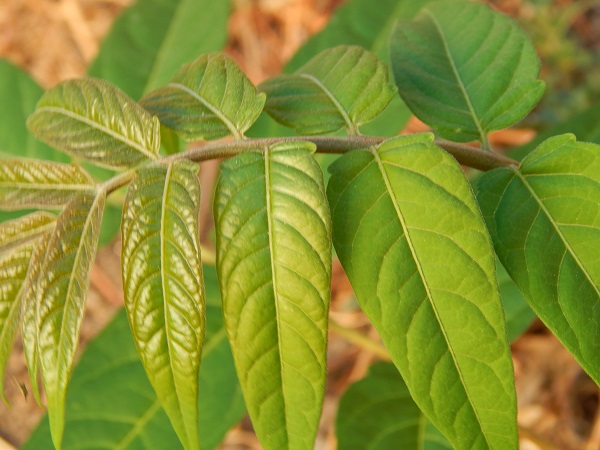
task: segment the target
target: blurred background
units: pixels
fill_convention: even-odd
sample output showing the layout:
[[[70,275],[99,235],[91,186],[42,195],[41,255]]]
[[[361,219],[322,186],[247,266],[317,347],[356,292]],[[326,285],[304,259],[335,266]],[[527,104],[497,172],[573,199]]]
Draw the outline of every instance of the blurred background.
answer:
[[[494,133],[492,140],[496,146],[507,149],[527,143],[544,130],[560,124],[600,104],[600,0],[495,0],[487,3],[516,19],[531,37],[542,61],[542,77],[547,83],[546,94],[537,109],[516,129]],[[600,413],[599,390],[567,352],[539,321],[534,321],[524,334],[512,344],[517,384],[522,449],[600,450]],[[131,5],[134,0],[0,0],[0,56],[28,73],[42,88],[47,89],[65,79],[81,77],[98,52],[100,43],[121,11]],[[234,57],[255,84],[278,72],[309,37],[323,28],[343,0],[234,0],[228,27],[227,53]],[[332,332],[330,338],[328,387],[317,449],[336,449],[334,419],[339,398],[349,384],[363,377],[371,363],[378,359],[374,355]],[[0,450],[17,449],[25,441],[44,413],[21,384],[28,381],[21,344],[17,342],[9,361],[5,384],[12,408],[0,402]],[[120,281],[119,239],[100,249],[92,274],[92,285],[81,337],[81,348],[108,324],[123,302]],[[349,284],[340,266],[335,264],[332,291],[332,317],[342,325],[377,340],[376,335],[365,317],[358,309]],[[251,423],[246,419],[229,432],[221,449],[261,449],[251,430]],[[203,168],[202,187],[210,189],[217,167],[214,162]],[[209,206],[204,207],[205,235],[210,236],[210,202],[204,202]],[[405,131],[413,132],[425,129],[417,120],[411,118]],[[600,114],[593,122],[600,128]]]

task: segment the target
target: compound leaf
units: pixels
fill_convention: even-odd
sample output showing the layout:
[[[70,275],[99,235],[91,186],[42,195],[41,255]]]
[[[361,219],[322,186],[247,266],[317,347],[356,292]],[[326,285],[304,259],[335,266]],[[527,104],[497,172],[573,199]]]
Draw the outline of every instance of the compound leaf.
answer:
[[[83,447],[128,450],[183,450],[182,446],[147,377],[133,341],[126,313],[123,308],[97,338],[90,342],[75,369],[69,389],[66,423],[63,450],[79,450]],[[218,447],[229,428],[238,422],[245,412],[244,403],[224,329],[215,270],[211,267],[205,267],[204,273],[206,286],[207,310],[207,330],[200,371],[199,389],[203,394],[199,400],[200,422],[199,426],[203,449],[208,450]],[[47,418],[38,426],[21,450],[36,450],[52,448]]]
[[[512,362],[506,336],[504,316],[495,278],[495,259],[490,240],[469,184],[457,162],[453,158],[433,144],[433,134],[423,134],[396,138],[369,150],[347,153],[332,165],[328,193],[332,211],[335,249],[356,293],[359,303],[378,331],[416,402],[426,415],[457,449],[483,448],[504,450],[517,448],[516,409]]]
[[[3,381],[6,362],[11,351],[20,320],[23,289],[31,257],[39,237],[53,228],[55,219],[52,215],[42,212],[38,212],[10,221],[0,224],[0,394],[6,403]]]
[[[351,385],[340,399],[335,427],[339,450],[388,450],[393,448],[406,449],[440,450],[444,449],[453,450],[452,446],[434,426],[429,423],[411,397],[407,387],[395,366],[389,363],[378,363],[371,366],[366,377]]]
[[[330,217],[325,197],[321,171],[313,156],[314,144],[291,141],[239,155],[223,163],[215,198],[215,220],[217,232],[217,265],[223,302],[225,323],[249,413],[258,436],[265,449],[313,449],[322,407],[326,374],[326,348],[331,269]]]
[[[41,266],[36,280],[35,297],[37,331],[35,335],[39,364],[46,393],[53,440],[56,448],[60,450],[64,426],[64,409],[67,386],[73,365],[89,282],[90,271],[95,258],[106,194],[100,190],[96,195],[79,194],[70,201],[60,215],[50,238],[42,262],[41,253],[31,260],[32,265]]]
[[[36,110],[27,122],[29,130],[39,139],[64,151],[74,157],[89,161],[101,167],[120,169],[131,167],[148,160],[156,159],[160,146],[160,125],[158,119],[152,116],[118,89],[106,81],[91,78],[66,81],[47,91],[38,103]]]
[[[573,355],[596,382],[600,384],[600,336],[597,331],[600,320],[600,195],[600,146],[576,141],[575,136],[568,134],[548,139],[524,159],[519,169],[501,168],[485,174],[479,184],[478,197],[499,258],[533,309]]]
[[[138,0],[118,17],[89,70],[90,75],[110,81],[121,88],[132,98],[138,100],[145,93],[166,83],[183,64],[194,59],[200,54],[221,50],[227,41],[227,23],[231,2],[227,0]]]
[[[354,46],[339,46],[320,53],[292,74],[285,74],[274,77],[260,85],[259,89],[267,94],[266,110],[273,118],[287,126],[295,128],[302,134],[318,134],[332,132],[345,128],[351,133],[357,133],[358,126],[373,119],[385,109],[396,93],[395,87],[389,83],[387,67],[374,55],[360,47]]]
[[[477,2],[449,0],[432,3],[426,6],[414,21],[402,21],[397,24],[390,39],[391,65],[400,94],[414,114],[426,123],[434,127],[443,137],[459,141],[479,140],[486,144],[488,132],[508,127],[525,117],[538,102],[544,90],[544,83],[537,80],[540,64],[532,44],[524,32],[511,19]]]
[[[34,208],[60,207],[65,205],[74,194],[84,191],[92,192],[95,188],[94,182],[88,173],[81,166],[29,159],[0,159],[0,209],[11,210]]]
[[[184,65],[172,79],[169,84],[150,93],[141,100],[141,104],[148,110],[159,117],[162,123],[171,128],[188,141],[204,139],[210,140],[217,139],[231,135],[239,139],[258,117],[265,103],[265,95],[256,93],[256,89],[232,58],[222,53],[214,53],[202,56],[191,63]]]
[[[198,372],[205,329],[205,303],[199,243],[198,218],[200,195],[197,164],[182,161],[166,165],[159,165],[141,170],[129,188],[124,208],[122,225],[123,245],[122,257],[123,283],[125,287],[125,303],[135,343],[148,376],[185,449],[199,449],[198,424]]]

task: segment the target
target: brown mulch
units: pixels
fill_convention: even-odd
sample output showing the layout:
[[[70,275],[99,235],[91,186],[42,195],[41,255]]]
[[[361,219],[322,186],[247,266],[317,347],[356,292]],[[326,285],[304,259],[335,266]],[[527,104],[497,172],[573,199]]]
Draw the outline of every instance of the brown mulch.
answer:
[[[537,323],[512,346],[519,405],[522,449],[600,450],[599,388],[589,379],[570,355],[542,325]],[[0,0],[0,57],[6,58],[24,69],[42,86],[48,88],[65,79],[82,76],[117,14],[133,0]],[[331,13],[342,0],[234,0],[235,8],[230,20],[228,52],[235,57],[254,83],[276,73],[306,39],[325,25]],[[20,387],[21,382],[29,383],[21,345],[18,340],[9,361],[5,383],[12,410],[0,402],[0,450],[17,448],[24,442],[44,412]],[[321,429],[316,448],[325,450],[336,448],[333,425],[339,396],[349,383],[362,377],[374,359],[373,355],[331,334],[328,364],[330,373]],[[105,326],[122,303],[119,268],[119,243],[100,250],[92,275],[92,285],[81,335],[82,347]],[[335,265],[332,287],[332,316],[337,322],[376,337],[366,318],[352,307],[352,291],[340,266]],[[260,447],[246,419],[229,433],[221,449],[256,449]],[[495,133],[494,142],[500,145],[515,145],[531,139],[535,133],[531,129]],[[599,18],[594,15],[580,20],[578,27],[592,46],[600,46]],[[493,2],[509,13],[518,13],[522,0],[505,0]],[[421,130],[423,125],[414,119],[409,125],[411,131]]]

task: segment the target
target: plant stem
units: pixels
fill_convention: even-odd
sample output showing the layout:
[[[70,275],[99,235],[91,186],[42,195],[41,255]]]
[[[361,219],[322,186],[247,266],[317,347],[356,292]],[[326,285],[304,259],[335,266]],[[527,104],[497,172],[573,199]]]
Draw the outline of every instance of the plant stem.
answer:
[[[331,319],[329,320],[329,330],[341,337],[354,344],[362,349],[369,351],[386,361],[390,361],[390,357],[387,351],[383,345],[373,340],[361,333],[343,326]]]

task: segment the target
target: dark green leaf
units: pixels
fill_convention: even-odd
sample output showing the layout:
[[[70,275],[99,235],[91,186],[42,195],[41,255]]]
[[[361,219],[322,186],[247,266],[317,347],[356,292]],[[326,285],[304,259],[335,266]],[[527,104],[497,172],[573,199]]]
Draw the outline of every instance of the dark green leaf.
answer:
[[[331,268],[330,216],[325,197],[321,170],[312,156],[315,148],[311,143],[293,142],[280,144],[239,155],[222,164],[215,200],[215,219],[217,234],[217,260],[226,327],[248,409],[258,436],[265,449],[313,449],[322,407],[325,386],[327,333]]]
[[[378,363],[370,367],[368,375],[348,388],[340,400],[335,427],[338,441],[338,450],[384,450],[395,449],[452,450],[452,447],[439,431],[429,423],[411,397],[407,387],[395,366],[389,363]]]
[[[197,176],[198,164],[180,160],[167,166],[155,166],[140,170],[129,188],[123,212],[122,233],[123,238],[122,265],[126,307],[135,343],[148,376],[184,447],[188,449],[199,449],[198,424],[198,371],[205,329],[205,303],[199,243],[198,222],[200,188]]]
[[[27,123],[30,130],[39,139],[68,153],[74,157],[89,161],[99,166],[109,168],[128,168],[148,160],[156,159],[160,146],[160,126],[157,118],[152,116],[118,89],[106,81],[94,79],[68,80],[47,91],[38,103],[36,110]]]
[[[53,439],[56,448],[60,450],[64,426],[65,400],[67,387],[74,360],[89,282],[90,271],[94,262],[105,199],[105,193],[100,191],[94,196],[87,194],[80,194],[73,198],[60,215],[49,242],[43,259],[32,258],[32,265],[41,266],[34,291],[36,295],[37,350],[42,377],[46,393]]]
[[[63,207],[75,194],[83,192],[92,192],[95,188],[94,182],[86,171],[79,166],[38,160],[24,159],[0,159],[0,209],[9,210],[17,210],[31,208]]]
[[[332,174],[327,190],[332,210],[335,248],[363,309],[377,329],[416,402],[426,415],[447,437],[457,449],[482,448],[504,450],[517,449],[516,408],[512,362],[506,336],[504,316],[495,278],[495,260],[490,240],[469,184],[457,162],[445,152],[434,145],[431,133],[392,139],[373,149],[348,153],[330,167]]]
[[[351,134],[357,133],[358,126],[373,119],[385,109],[395,94],[396,89],[389,83],[387,67],[371,53],[357,46],[340,46],[320,53],[292,74],[283,74],[270,79],[258,87],[267,94],[266,110],[269,114],[284,125],[296,128],[300,134],[317,134],[337,131],[344,128]]]
[[[193,62],[183,66],[166,87],[159,88],[145,96],[140,102],[146,109],[158,116],[161,122],[174,130],[187,141],[206,139],[210,140],[230,136],[240,139],[244,133],[260,115],[265,102],[265,95],[257,93],[255,87],[241,70],[234,60],[225,54],[214,53],[202,56]]]
[[[63,450],[94,449],[148,450],[179,450],[183,448],[149,382],[133,341],[125,312],[123,309],[100,335],[90,343],[74,371],[67,400],[66,426]],[[215,270],[211,267],[205,267],[207,306],[207,330],[200,371],[199,390],[202,394],[199,400],[201,449],[209,450],[217,447],[230,427],[240,420],[245,411],[244,404],[223,324]],[[21,450],[39,450],[52,448],[48,422],[45,418]]]
[[[479,3],[467,1],[448,0],[428,4],[413,22],[402,21],[397,24],[390,38],[390,47],[392,68],[401,96],[416,116],[426,123],[433,126],[443,137],[459,141],[479,140],[486,144],[488,132],[510,126],[522,119],[538,102],[544,92],[544,83],[537,80],[540,64],[530,40],[518,26],[507,17]]]
[[[498,260],[497,262],[497,274],[499,289],[501,295],[505,313],[508,338],[510,342],[514,342],[531,324],[536,317],[536,315],[527,303],[522,293],[512,280],[506,270]]]
[[[89,69],[90,75],[108,80],[123,89],[128,95],[137,100],[145,93],[166,83],[183,64],[205,53],[221,50],[227,41],[227,23],[230,7],[230,0],[138,0],[135,4],[123,12],[118,18],[108,36],[103,43],[99,54]]]
[[[595,381],[600,384],[600,336],[598,332],[600,315],[600,146],[576,141],[573,135],[568,134],[549,139],[523,160],[520,169],[507,168],[497,169],[485,174],[480,181],[478,197],[499,258],[536,313],[571,352]]]

